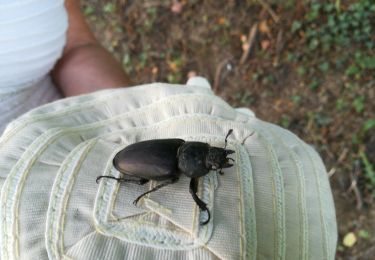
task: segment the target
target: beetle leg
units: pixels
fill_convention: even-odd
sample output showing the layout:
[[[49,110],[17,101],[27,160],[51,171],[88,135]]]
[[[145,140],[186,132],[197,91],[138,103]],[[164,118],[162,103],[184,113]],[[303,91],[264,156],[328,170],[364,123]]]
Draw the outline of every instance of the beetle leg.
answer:
[[[216,165],[216,169],[215,169],[217,172],[218,173],[221,175],[225,174],[224,173],[222,170],[223,167],[219,165]]]
[[[166,180],[166,181],[156,186],[152,189],[142,194],[133,201],[133,204],[136,205],[137,205],[138,201],[144,196],[161,188],[170,184],[175,183],[178,179],[178,177],[174,177],[173,179]]]
[[[98,176],[96,180],[96,183],[98,183],[101,178],[108,178],[116,180],[119,182],[128,182],[135,183],[141,185],[143,185],[149,181],[149,180],[141,178],[139,179],[131,179],[121,178],[117,178],[113,176],[109,176],[105,175],[106,176],[102,175],[104,176]]]
[[[210,218],[210,212],[207,207],[206,203],[205,203],[197,196],[198,184],[198,178],[192,178],[190,182],[190,188],[189,190],[194,200],[200,209],[201,210],[207,211],[208,215],[208,219],[200,224],[202,225],[206,225],[209,222]]]
[[[140,185],[143,185],[149,182],[149,180],[148,179],[144,179],[142,178],[134,182]]]

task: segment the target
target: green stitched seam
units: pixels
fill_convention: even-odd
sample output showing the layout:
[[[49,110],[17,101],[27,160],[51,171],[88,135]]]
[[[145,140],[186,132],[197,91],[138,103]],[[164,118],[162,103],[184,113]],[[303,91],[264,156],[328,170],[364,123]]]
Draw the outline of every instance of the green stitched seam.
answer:
[[[246,240],[245,235],[246,237],[246,230],[244,226],[244,208],[244,204],[243,189],[241,179],[241,174],[239,168],[242,167],[239,154],[240,152],[239,148],[237,147],[236,159],[235,161],[237,162],[235,167],[236,169],[236,176],[238,183],[239,203],[238,207],[239,215],[239,226],[240,248],[239,259],[245,259],[244,253],[245,255],[246,253],[246,245],[245,247]],[[240,164],[240,167],[236,166]]]
[[[256,131],[258,139],[262,141],[266,148],[268,152],[269,158],[271,162],[272,174],[273,172],[272,182],[274,194],[274,210],[276,210],[275,223],[276,228],[275,241],[275,248],[277,252],[277,259],[285,259],[285,204],[284,191],[283,182],[281,169],[279,167],[277,157],[272,145],[266,138],[264,133],[270,131],[257,124],[253,124],[252,127]]]
[[[330,252],[330,250],[328,242],[328,237],[327,224],[325,220],[324,216],[322,212],[323,208],[322,204],[323,206],[321,195],[321,187],[320,180],[315,162],[314,158],[313,160],[312,148],[307,145],[308,144],[303,144],[306,149],[309,156],[309,160],[310,160],[313,167],[313,170],[316,181],[318,192],[319,208],[320,206],[319,212],[322,225],[321,227],[322,231],[323,249],[323,251],[324,259],[328,259],[328,252]]]
[[[299,252],[301,259],[308,259],[308,238],[307,240],[308,235],[307,214],[305,199],[305,188],[304,183],[305,181],[304,176],[302,173],[302,166],[297,158],[298,156],[281,136],[282,135],[275,132],[283,131],[283,134],[287,135],[287,132],[283,129],[277,129],[274,125],[267,123],[267,125],[270,129],[270,133],[272,133],[273,137],[279,141],[287,149],[285,149],[288,153],[289,158],[294,162],[294,167],[296,171],[296,178],[297,176],[299,186],[298,189],[301,192],[298,192],[298,199],[300,206],[299,208],[301,220],[300,227],[299,227],[301,232],[299,232],[300,242]],[[290,138],[296,139],[298,137],[290,135]]]
[[[97,140],[94,139],[80,144],[71,152],[63,163],[58,172],[51,193],[57,196],[52,196],[47,212],[46,239],[46,246],[49,253],[49,257],[54,257],[58,260],[63,254],[63,230],[65,214],[68,198],[69,192],[70,192],[77,173],[77,167],[79,167],[88,153],[95,144]],[[67,175],[66,169],[67,171],[73,162],[75,165]]]
[[[256,259],[257,243],[256,236],[256,224],[254,196],[253,180],[253,176],[251,164],[248,153],[246,151],[241,145],[237,145],[238,157],[238,162],[240,169],[239,183],[242,197],[243,198],[242,203],[243,212],[242,217],[242,229],[245,233],[244,237],[245,239],[244,243],[245,253],[242,257],[242,259]]]

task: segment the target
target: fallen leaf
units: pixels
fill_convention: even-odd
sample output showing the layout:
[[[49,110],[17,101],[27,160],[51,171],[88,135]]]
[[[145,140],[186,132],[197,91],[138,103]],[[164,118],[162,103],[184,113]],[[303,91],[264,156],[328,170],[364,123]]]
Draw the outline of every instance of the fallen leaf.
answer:
[[[247,36],[243,34],[242,34],[240,38],[242,43],[248,42],[247,41]]]
[[[251,45],[247,43],[243,43],[245,44],[242,44],[242,49],[244,52],[248,50],[250,46]]]
[[[171,71],[176,72],[179,70],[179,67],[177,63],[172,61],[170,62],[168,62],[168,66]]]
[[[262,40],[261,43],[261,48],[264,50],[268,49],[270,45],[270,41],[268,40]]]
[[[357,239],[354,233],[352,232],[350,232],[346,234],[343,240],[343,242],[344,246],[349,247],[349,248],[354,246],[355,242],[356,244]]]
[[[259,31],[264,34],[268,34],[270,33],[270,29],[267,23],[267,20],[264,20],[260,22],[259,27]]]
[[[154,75],[158,73],[158,67],[154,66],[152,69],[152,74],[154,74]]]
[[[225,17],[220,17],[217,22],[219,25],[224,25],[228,22],[227,21]]]
[[[174,13],[178,14],[181,13],[183,8],[183,4],[181,2],[175,1],[174,2],[171,7],[171,11]]]

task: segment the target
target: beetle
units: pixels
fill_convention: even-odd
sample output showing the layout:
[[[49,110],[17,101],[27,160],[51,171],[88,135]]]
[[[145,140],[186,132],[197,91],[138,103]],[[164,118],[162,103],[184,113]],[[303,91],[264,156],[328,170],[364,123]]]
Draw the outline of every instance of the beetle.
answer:
[[[151,180],[162,182],[150,190],[142,194],[134,200],[133,204],[137,205],[138,201],[144,196],[161,188],[170,184],[177,182],[181,174],[191,178],[189,189],[193,199],[200,209],[207,212],[209,218],[200,225],[206,225],[210,219],[210,213],[205,202],[202,201],[197,195],[199,177],[205,176],[212,170],[216,170],[219,174],[223,174],[222,169],[234,166],[229,162],[235,160],[227,156],[232,154],[236,151],[226,149],[228,136],[234,131],[230,129],[225,138],[225,144],[224,148],[210,146],[208,143],[190,141],[186,141],[182,139],[158,139],[142,141],[129,145],[115,155],[113,162],[114,167],[126,177],[118,178],[106,175],[98,176],[96,180],[97,184],[101,178],[108,178],[116,180],[119,182],[131,182],[143,185]]]

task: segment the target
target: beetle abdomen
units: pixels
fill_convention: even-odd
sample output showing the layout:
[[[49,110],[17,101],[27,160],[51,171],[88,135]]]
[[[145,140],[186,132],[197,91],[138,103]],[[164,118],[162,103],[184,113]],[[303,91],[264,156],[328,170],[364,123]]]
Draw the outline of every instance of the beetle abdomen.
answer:
[[[185,141],[181,139],[159,139],[155,140],[151,140],[135,143],[128,146],[114,156],[113,163],[118,171],[124,174],[148,179],[159,180],[169,179],[174,175],[178,175],[177,160],[177,152],[179,148]]]
[[[185,142],[180,148],[178,154],[178,168],[187,176],[193,178],[202,176],[206,175],[209,171],[206,164],[206,159],[208,152],[209,146],[207,143],[199,142]]]

